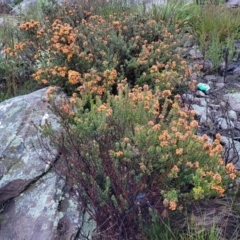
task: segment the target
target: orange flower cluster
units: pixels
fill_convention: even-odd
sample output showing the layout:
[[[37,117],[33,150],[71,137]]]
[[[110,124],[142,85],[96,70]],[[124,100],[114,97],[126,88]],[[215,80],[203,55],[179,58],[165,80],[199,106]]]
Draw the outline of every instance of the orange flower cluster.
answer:
[[[67,56],[67,60],[70,61],[75,54],[80,55],[79,51],[80,47],[75,44],[77,36],[77,29],[72,28],[69,24],[65,23],[63,23],[59,20],[55,20],[52,25],[52,29],[49,31],[52,33],[52,37],[50,39],[49,43],[52,44],[53,48],[51,51],[56,54],[58,53],[62,53],[66,55]]]
[[[56,88],[51,86],[50,86],[47,91],[46,94],[46,98],[49,99],[54,92],[55,94]]]
[[[177,165],[174,165],[171,169],[170,173],[168,175],[169,178],[178,178],[178,173],[180,170]]]
[[[170,201],[169,204],[169,209],[173,211],[176,210],[177,206],[177,205],[176,201]]]
[[[28,46],[32,47],[34,45],[33,42],[29,41],[25,41],[27,42],[23,42],[15,43],[13,47],[14,48],[5,48],[4,51],[6,54],[12,57],[16,57],[20,55],[20,52],[23,52]]]
[[[117,71],[115,69],[109,70],[108,69],[103,72],[103,76],[106,80],[106,86],[110,86],[114,84],[117,77]]]
[[[177,209],[177,202],[173,200],[168,201],[170,200],[166,199],[164,199],[163,204],[167,209],[168,206],[169,209],[173,211]]]
[[[217,192],[221,198],[222,197],[224,196],[225,189],[224,189],[220,186],[213,184],[212,186],[211,184],[211,189],[217,191]]]
[[[32,29],[37,28],[40,26],[40,22],[33,20],[26,22],[23,23],[19,26],[20,30],[28,30]]]
[[[81,74],[79,72],[71,70],[69,70],[68,73],[68,80],[70,84],[74,85],[79,83],[82,82]]]
[[[92,69],[91,70],[89,73],[84,73],[83,76],[83,86],[78,87],[77,90],[80,92],[88,90],[90,92],[99,96],[101,96],[108,90],[111,85],[111,80],[107,81],[103,81],[104,77],[101,75],[105,75],[102,73],[98,73],[96,70]],[[117,76],[115,74],[115,70],[109,72],[110,79],[113,79],[113,76]]]
[[[41,82],[44,84],[48,84],[49,82],[48,80],[49,78],[57,76],[65,78],[64,77],[66,76],[67,72],[67,67],[55,66],[53,69],[47,68],[45,70],[41,69],[37,70],[32,76],[36,81]]]
[[[103,104],[97,108],[97,111],[100,112],[105,112],[106,116],[106,117],[110,117],[112,115],[113,111],[110,107],[105,104]]]
[[[128,93],[128,97],[129,97],[131,101],[130,101],[133,106],[135,106],[138,104],[143,104],[143,107],[145,111],[147,111],[151,110],[152,114],[156,116],[160,115],[159,114],[159,108],[158,93],[153,94],[152,90],[149,89],[147,85],[145,85],[142,87],[135,86],[132,90],[132,92]]]
[[[233,163],[228,163],[226,166],[226,171],[230,178],[234,180],[236,177],[237,170],[236,169]]]

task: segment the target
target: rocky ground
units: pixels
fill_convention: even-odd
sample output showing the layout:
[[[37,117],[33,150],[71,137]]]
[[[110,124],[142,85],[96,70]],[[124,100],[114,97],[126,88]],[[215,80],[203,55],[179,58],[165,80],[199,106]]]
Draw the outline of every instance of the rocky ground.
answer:
[[[208,61],[204,67],[204,60],[200,52],[198,50],[197,58],[194,63],[199,63],[203,65],[203,72],[196,77],[198,83],[204,83],[211,88],[207,91],[201,90],[198,88],[193,92],[184,93],[182,96],[187,106],[196,111],[196,118],[199,122],[198,135],[208,134],[209,138],[209,142],[213,140],[216,133],[220,133],[222,136],[222,143],[225,148],[224,158],[226,162],[234,162],[237,168],[240,169],[240,160],[239,156],[240,152],[240,53],[240,45],[239,41],[235,41],[235,48],[237,56],[234,61],[224,62],[220,65],[217,71],[213,71],[211,62]],[[189,53],[194,54],[190,49]]]

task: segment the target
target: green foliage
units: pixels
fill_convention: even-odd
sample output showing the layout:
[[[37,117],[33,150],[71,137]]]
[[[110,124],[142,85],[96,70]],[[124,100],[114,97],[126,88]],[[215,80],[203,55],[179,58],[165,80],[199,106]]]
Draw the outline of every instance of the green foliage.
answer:
[[[218,68],[219,64],[224,59],[223,49],[228,48],[230,49],[230,54],[229,59],[232,59],[234,50],[233,42],[240,37],[239,29],[240,13],[239,9],[230,9],[225,7],[225,5],[210,5],[208,4],[203,6],[197,6],[193,14],[191,19],[189,19],[189,23],[192,28],[193,33],[196,39],[200,46],[200,48],[204,55],[204,57],[212,61],[214,66],[214,69]]]
[[[98,7],[94,9],[96,14],[99,15],[106,17],[109,17],[109,15],[121,16],[123,12],[125,12],[133,14],[138,13],[138,10],[139,6],[137,5],[133,5],[127,0],[111,0],[106,3],[106,1],[101,3]]]
[[[114,91],[115,87],[119,80],[126,79],[131,86],[138,84],[142,86],[147,83],[151,87],[157,86],[161,89],[174,89],[176,85],[180,85],[190,78],[192,73],[188,68],[187,63],[181,55],[182,51],[180,44],[180,40],[184,34],[180,28],[180,24],[176,23],[173,28],[168,29],[164,23],[152,20],[145,16],[141,17],[126,13],[119,15],[115,14],[104,17],[97,15],[92,15],[92,11],[83,11],[82,6],[75,6],[75,8],[66,7],[62,10],[65,17],[58,19],[54,19],[46,18],[44,22],[33,21],[25,22],[20,25],[21,40],[11,48],[5,49],[9,57],[17,58],[35,72],[32,76],[39,82],[62,87],[69,95],[77,91],[84,89],[88,89],[94,94],[101,95],[108,90]]]
[[[178,239],[185,240],[218,240],[222,239],[221,236],[221,230],[217,228],[215,224],[213,218],[211,226],[208,226],[209,229],[207,229],[203,226],[197,224],[200,224],[198,223],[192,218],[187,221],[188,225],[187,224],[187,228],[184,233],[179,229],[174,229],[171,225],[169,221],[169,219],[156,221],[146,228],[147,235],[147,239],[152,240],[180,240]],[[204,221],[204,216],[202,216],[202,220],[200,221]]]
[[[62,132],[51,130],[51,125],[46,125],[42,130],[47,130],[51,142],[61,153],[63,161],[60,168],[68,177],[68,182],[74,185],[82,204],[97,223],[99,234],[104,232],[109,236],[117,236],[122,237],[126,235],[128,240],[134,232],[142,232],[139,228],[141,221],[150,219],[151,215],[150,210],[155,212],[159,218],[164,211],[182,209],[183,203],[215,196],[222,196],[228,185],[237,174],[231,164],[226,169],[221,158],[222,148],[218,136],[211,145],[208,141],[207,136],[199,137],[194,134],[198,123],[193,119],[194,115],[193,111],[181,110],[178,95],[173,102],[170,98],[171,94],[169,90],[161,91],[151,91],[147,86],[130,88],[121,83],[118,87],[118,95],[114,96],[108,93],[104,101],[97,97],[93,98],[89,91],[83,92],[78,98],[76,94],[69,100],[65,99],[59,107],[53,105],[53,110],[61,119]],[[49,93],[48,98],[53,101],[54,97]],[[93,207],[94,211],[88,208],[89,204]]]
[[[207,239],[212,240],[217,240],[221,239],[221,230],[216,228],[215,224],[212,225],[209,231],[205,227],[201,226],[198,226],[194,221],[190,221],[190,224],[189,224],[187,233],[182,235],[180,239],[183,240],[195,240],[195,239],[199,240],[203,240]]]
[[[150,227],[149,224],[146,228],[146,239],[151,240],[160,240],[158,239],[165,240],[176,240],[180,239],[179,236],[180,238],[179,234],[173,232],[171,225],[170,227],[169,219],[164,219],[166,220],[155,221],[150,224]]]
[[[159,21],[163,21],[169,26],[173,26],[179,21],[183,22],[182,23],[190,21],[195,14],[196,9],[196,5],[193,3],[186,1],[183,0],[177,1],[178,2],[171,0],[165,2],[167,3],[163,5],[155,5],[153,4],[151,9],[150,9],[149,13],[154,20]]]
[[[25,94],[38,89],[39,85],[30,80],[31,70],[31,63],[28,58],[28,53],[26,52],[27,61],[24,60],[24,56],[20,57],[9,56],[2,51],[0,58],[0,77],[1,91],[0,95],[1,95],[0,99],[4,100],[11,97],[23,94]],[[4,23],[0,27],[0,37],[3,50],[9,48],[14,48],[17,44],[20,38],[19,32],[16,29],[18,24],[18,20],[10,16],[6,16]]]
[[[217,69],[222,62],[225,61],[225,49],[228,49],[229,51],[228,60],[232,60],[234,56],[234,49],[235,51],[234,44],[234,40],[231,38],[229,38],[225,39],[222,43],[218,38],[214,38],[210,43],[208,46],[208,50],[206,51],[205,58],[207,59],[211,59],[211,61],[213,64],[214,69]]]
[[[200,45],[200,48],[203,53],[205,58],[212,61],[214,66],[215,71],[223,60],[223,49],[229,48],[231,53],[230,54],[229,59],[233,59],[233,53],[234,49],[233,44],[234,40],[239,39],[240,35],[239,29],[240,13],[239,9],[232,9],[226,8],[225,3],[224,5],[218,2],[208,2],[203,5],[197,5],[194,3],[188,3],[180,1],[176,3],[172,1],[168,1],[167,5],[161,6],[154,6],[150,12],[152,17],[158,21],[164,20],[170,26],[174,25],[177,20],[181,20],[182,23],[187,23],[184,29],[190,32],[195,36],[196,43]]]

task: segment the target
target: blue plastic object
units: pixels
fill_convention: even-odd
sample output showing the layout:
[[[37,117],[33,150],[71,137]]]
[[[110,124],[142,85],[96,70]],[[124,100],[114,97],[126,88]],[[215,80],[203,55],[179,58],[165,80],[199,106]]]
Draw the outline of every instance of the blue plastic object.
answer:
[[[200,83],[196,86],[198,86],[198,89],[204,92],[208,92],[210,90],[210,86],[208,84]]]

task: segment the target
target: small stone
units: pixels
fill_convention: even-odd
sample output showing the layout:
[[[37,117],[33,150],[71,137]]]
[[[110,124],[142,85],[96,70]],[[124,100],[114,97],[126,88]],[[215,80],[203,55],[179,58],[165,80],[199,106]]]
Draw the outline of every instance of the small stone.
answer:
[[[224,83],[224,77],[218,77],[217,82],[218,83]]]
[[[206,125],[210,126],[208,125],[212,125],[212,122],[210,118],[205,115],[202,115],[200,119],[200,124]]]
[[[213,65],[211,61],[205,60],[203,63],[203,67],[202,71],[206,72],[210,72],[213,68]]]
[[[5,21],[5,20],[2,16],[0,19],[0,25],[3,25]]]
[[[224,87],[226,85],[223,83],[216,83],[216,88],[218,88],[219,89]]]
[[[228,112],[228,116],[230,120],[235,121],[237,120],[237,113],[235,111],[231,110],[229,111]]]
[[[189,51],[189,55],[195,58],[196,59],[202,59],[203,57],[202,53],[197,49],[192,49]]]
[[[230,129],[234,128],[234,124],[231,120],[227,120],[224,118],[218,118],[217,120],[217,124],[219,128],[224,130],[229,129]]]
[[[183,100],[189,101],[193,101],[194,100],[194,96],[191,94],[183,94],[182,96]]]
[[[208,105],[207,104],[206,100],[201,100],[200,103],[200,105],[204,107]]]
[[[205,97],[205,93],[201,91],[197,90],[199,91],[196,91],[196,96],[199,97]]]
[[[216,81],[217,79],[218,78],[214,75],[206,75],[204,78],[204,80],[208,81],[206,82],[211,81]]]
[[[235,124],[235,128],[233,132],[234,134],[234,140],[240,141],[240,132],[236,127],[236,126]]]
[[[239,121],[235,123],[235,127],[240,130],[240,122]]]
[[[235,68],[235,70],[233,72],[234,75],[236,76],[240,76],[240,67],[239,67]]]
[[[225,100],[229,103],[230,109],[235,111],[240,112],[240,93],[228,93],[230,94],[225,94],[224,97]]]
[[[226,102],[225,101],[221,101],[220,106],[223,108],[227,107],[226,106]]]
[[[217,110],[221,107],[219,105],[215,104],[210,104],[209,107],[214,110]]]

